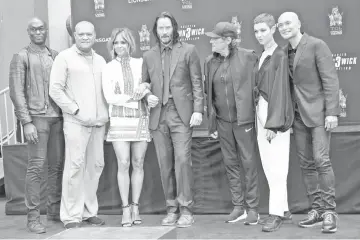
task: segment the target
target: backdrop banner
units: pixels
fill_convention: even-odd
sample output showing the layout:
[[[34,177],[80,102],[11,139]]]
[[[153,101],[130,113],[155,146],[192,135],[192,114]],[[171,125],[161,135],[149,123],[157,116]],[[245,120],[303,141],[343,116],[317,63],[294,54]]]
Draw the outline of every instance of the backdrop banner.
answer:
[[[232,210],[231,196],[221,152],[219,141],[206,138],[193,138],[192,147],[192,168],[194,175],[193,191],[195,204],[193,209],[197,214],[228,213]],[[360,213],[360,183],[359,179],[360,171],[360,132],[353,133],[333,133],[331,141],[331,157],[336,179],[336,200],[338,213]],[[12,145],[4,146],[4,166],[6,198],[5,212],[7,215],[26,214],[27,210],[24,202],[25,180],[27,161],[27,155],[26,144],[21,145]],[[144,183],[140,199],[140,212],[146,214],[165,213],[165,201],[160,176],[160,172],[154,146],[151,141],[146,154],[144,164]],[[104,149],[105,165],[100,180],[97,193],[99,204],[99,214],[121,214],[121,202],[117,179],[117,173],[118,167],[116,157],[111,143],[104,143]],[[294,144],[291,144],[289,170],[287,182],[289,207],[292,213],[303,213],[308,210],[309,204],[302,178]],[[268,213],[269,189],[260,161],[257,164],[259,175],[260,204],[259,209],[260,213]],[[41,212],[46,215],[46,193],[47,165],[45,165],[41,185]]]
[[[175,17],[179,25],[180,40],[196,45],[203,66],[204,59],[211,53],[210,39],[203,33],[212,30],[215,24],[220,21],[226,21],[234,23],[238,28],[240,46],[246,48],[253,49],[260,53],[261,49],[254,36],[253,25],[253,19],[259,14],[265,12],[272,14],[277,19],[282,12],[291,11],[297,12],[302,23],[302,31],[324,40],[330,47],[340,80],[340,95],[342,112],[339,125],[360,125],[360,113],[355,103],[360,102],[360,96],[358,92],[360,88],[360,69],[356,59],[360,54],[358,43],[360,33],[358,25],[360,18],[358,12],[360,8],[360,0],[341,1],[337,0],[305,0],[299,1],[277,0],[173,0],[80,0],[73,0],[71,5],[73,22],[74,27],[79,21],[86,20],[92,22],[95,26],[97,34],[96,43],[93,48],[109,62],[110,58],[105,45],[113,28],[127,27],[132,30],[136,38],[137,50],[135,57],[141,57],[144,51],[149,50],[155,43],[155,39],[152,33],[152,29],[156,16],[163,11],[170,11]],[[285,44],[277,31],[274,39],[281,45]],[[197,130],[197,131],[206,130],[207,118]]]

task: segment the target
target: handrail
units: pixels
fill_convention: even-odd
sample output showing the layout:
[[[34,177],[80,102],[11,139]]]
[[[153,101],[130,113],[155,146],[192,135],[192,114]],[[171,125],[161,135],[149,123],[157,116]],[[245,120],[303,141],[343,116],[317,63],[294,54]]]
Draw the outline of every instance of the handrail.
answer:
[[[2,118],[4,117],[0,117],[0,146],[1,154],[3,154],[3,148],[4,144],[13,144],[24,143],[23,128],[21,124],[17,125],[17,120],[15,116],[14,107],[10,100],[8,102],[9,97],[8,96],[10,90],[8,86],[6,88],[0,91],[0,99],[3,103],[3,107],[0,108],[0,116],[5,116],[5,119]],[[21,137],[21,141],[19,142],[17,138],[17,129],[19,125],[20,127]],[[5,124],[3,126],[3,120],[5,120]],[[5,128],[5,132],[3,132],[3,127]],[[12,116],[12,119],[10,119],[10,116]],[[9,111],[11,108],[11,112]]]

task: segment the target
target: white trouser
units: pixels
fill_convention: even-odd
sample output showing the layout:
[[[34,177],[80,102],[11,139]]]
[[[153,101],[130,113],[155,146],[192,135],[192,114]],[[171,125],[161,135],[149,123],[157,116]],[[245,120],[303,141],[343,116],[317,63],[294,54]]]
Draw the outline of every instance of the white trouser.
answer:
[[[65,224],[72,222],[80,222],[83,220],[97,215],[98,207],[97,194],[99,179],[103,170],[104,164],[104,157],[103,144],[104,140],[105,126],[99,127],[85,127],[75,123],[68,122],[64,122],[65,150],[65,162],[63,174],[62,189],[62,194],[60,212],[61,221]]]
[[[275,138],[271,140],[270,144],[266,138],[266,134],[267,130],[263,128],[267,118],[268,104],[266,100],[262,97],[260,97],[257,107],[257,135],[262,165],[267,179],[270,191],[269,204],[269,214],[280,216],[283,216],[285,211],[288,211],[287,179],[289,164],[290,140],[290,130],[283,133],[278,132]]]

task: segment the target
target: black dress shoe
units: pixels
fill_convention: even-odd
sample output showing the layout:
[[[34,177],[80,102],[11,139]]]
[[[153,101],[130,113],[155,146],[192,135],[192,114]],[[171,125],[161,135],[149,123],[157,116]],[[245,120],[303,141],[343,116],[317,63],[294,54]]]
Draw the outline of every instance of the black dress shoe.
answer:
[[[320,226],[321,225],[323,220],[322,218],[316,210],[311,210],[308,214],[307,218],[303,220],[301,220],[298,224],[300,227],[307,228],[318,226]]]
[[[338,217],[336,213],[334,212],[326,212],[322,214],[323,219],[322,228],[322,232],[325,233],[335,233],[337,230],[337,219]]]
[[[279,216],[271,215],[267,220],[264,226],[262,227],[262,231],[265,232],[273,232],[278,230],[281,226],[283,222],[282,218]]]

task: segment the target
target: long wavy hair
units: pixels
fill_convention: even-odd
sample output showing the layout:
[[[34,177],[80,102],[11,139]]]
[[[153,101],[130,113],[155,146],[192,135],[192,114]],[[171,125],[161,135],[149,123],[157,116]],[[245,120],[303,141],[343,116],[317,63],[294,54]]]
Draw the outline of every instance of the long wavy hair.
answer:
[[[117,28],[113,29],[109,40],[107,44],[108,51],[111,58],[112,59],[113,59],[117,57],[117,55],[114,49],[114,42],[117,36],[120,35],[122,36],[124,40],[128,43],[129,49],[129,55],[131,56],[136,50],[136,46],[135,39],[133,35],[131,30],[127,28]]]
[[[172,43],[174,44],[178,42],[179,41],[178,24],[176,20],[172,14],[168,12],[164,12],[160,13],[156,18],[152,30],[154,35],[157,42],[157,43],[161,43],[160,39],[157,33],[157,24],[159,19],[162,18],[169,18],[171,22],[173,28],[172,39]]]

